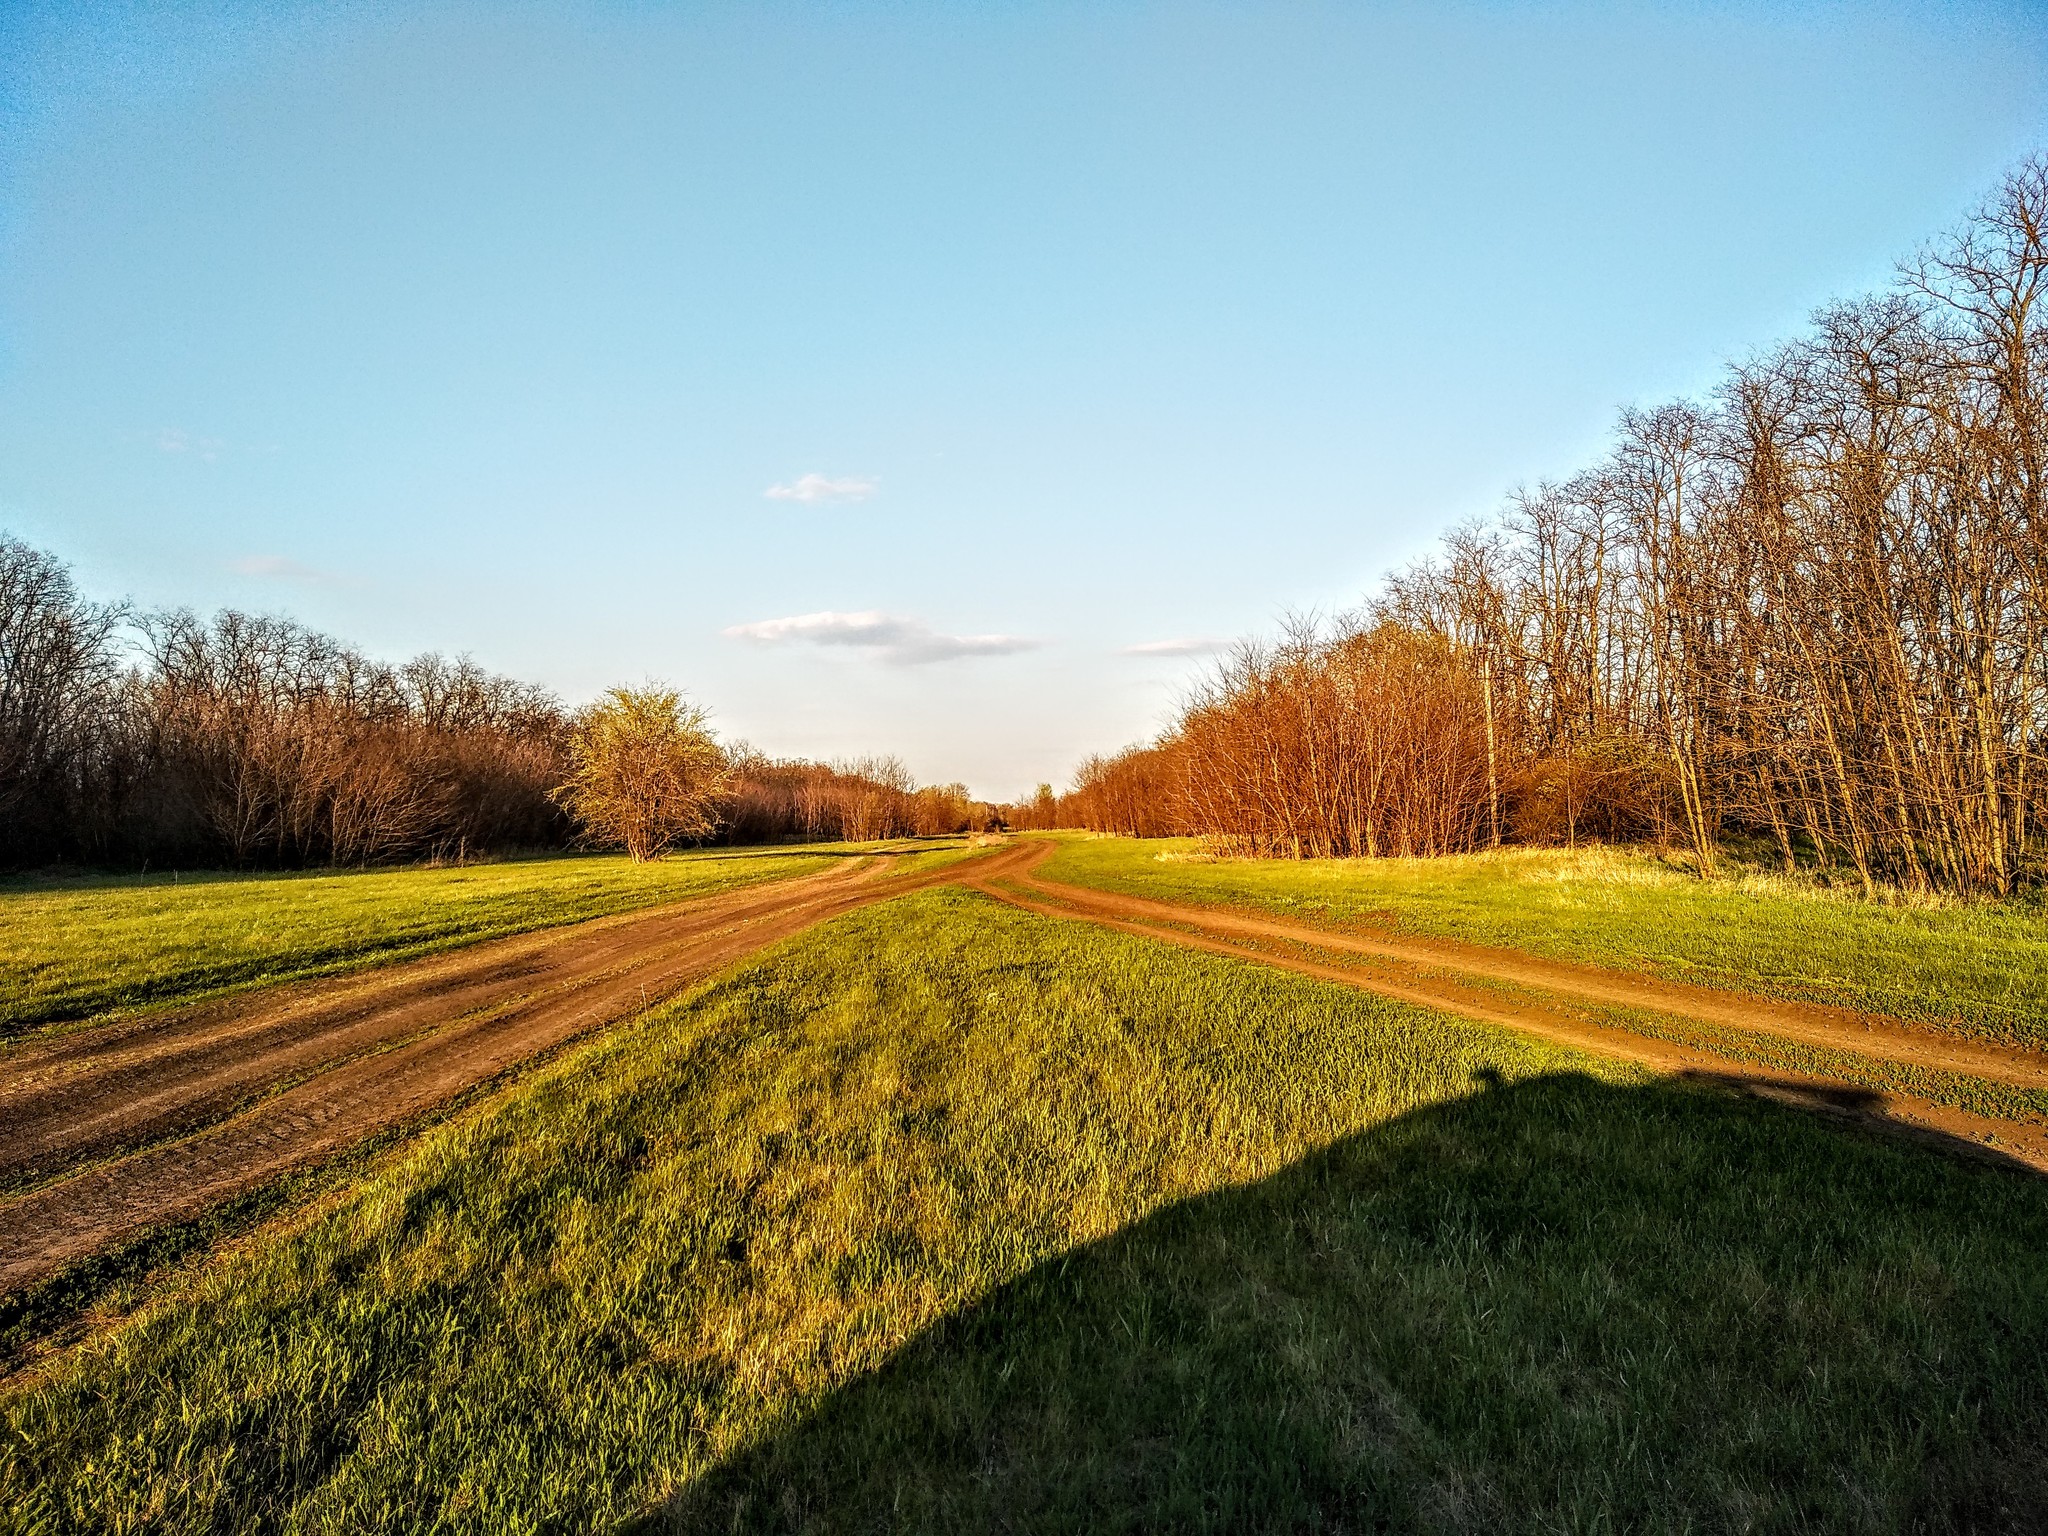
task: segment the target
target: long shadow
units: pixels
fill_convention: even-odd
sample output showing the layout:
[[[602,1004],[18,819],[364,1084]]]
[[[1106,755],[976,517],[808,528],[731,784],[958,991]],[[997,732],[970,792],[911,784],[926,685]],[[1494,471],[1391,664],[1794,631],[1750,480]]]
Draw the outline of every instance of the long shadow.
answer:
[[[1679,1083],[1623,1088],[1562,1074],[1500,1086],[1350,1137],[1257,1183],[1194,1197],[1006,1283],[910,1342],[879,1369],[814,1403],[647,1515],[641,1529],[693,1531],[1578,1530],[2045,1530],[2048,1514],[2048,1180],[1843,1130],[1806,1111]]]

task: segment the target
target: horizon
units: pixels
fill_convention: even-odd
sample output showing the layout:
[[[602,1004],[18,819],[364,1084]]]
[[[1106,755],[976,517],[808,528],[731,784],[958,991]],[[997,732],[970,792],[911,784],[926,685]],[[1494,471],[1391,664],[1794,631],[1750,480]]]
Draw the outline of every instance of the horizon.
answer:
[[[1158,728],[1205,649],[1294,609],[1338,609],[1524,482],[1565,475],[1596,458],[1618,411],[1703,390],[1726,362],[1796,333],[1815,306],[1872,289],[2048,138],[2048,19],[2017,5],[1730,7],[1624,15],[1604,6],[1182,12],[1044,6],[970,16],[928,8],[651,15],[615,6],[491,12],[443,4],[409,16],[381,6],[15,11],[0,35],[0,527],[64,559],[95,598],[285,614],[384,659],[439,649],[577,700],[657,676],[709,707],[721,735],[780,757],[900,756],[918,778],[1008,802]]]

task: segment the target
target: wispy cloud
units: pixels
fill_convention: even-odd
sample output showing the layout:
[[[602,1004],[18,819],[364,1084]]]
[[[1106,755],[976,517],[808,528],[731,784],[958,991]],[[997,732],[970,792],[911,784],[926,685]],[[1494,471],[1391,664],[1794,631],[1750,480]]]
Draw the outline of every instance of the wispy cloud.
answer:
[[[286,556],[265,554],[240,557],[229,562],[228,568],[235,574],[251,578],[309,583],[326,583],[337,579],[331,574]]]
[[[1208,638],[1178,638],[1136,644],[1124,647],[1122,654],[1137,656],[1180,657],[1212,654],[1222,649],[1224,642]]]
[[[767,499],[812,503],[831,501],[860,501],[868,499],[879,491],[879,480],[873,477],[852,476],[832,477],[818,473],[807,473],[790,482],[773,485],[763,493]]]
[[[227,445],[220,439],[192,436],[182,428],[164,427],[156,432],[154,440],[160,451],[171,454],[190,454],[209,462],[216,461]]]
[[[722,631],[726,636],[764,644],[804,643],[867,650],[895,664],[916,664],[973,657],[1012,654],[1037,647],[1041,642],[1029,638],[999,634],[951,635],[940,633],[921,620],[874,611],[848,612],[827,611],[732,626]]]
[[[208,462],[231,456],[238,458],[274,455],[282,452],[280,445],[273,443],[230,442],[224,439],[196,435],[181,427],[165,426],[139,435],[165,454],[193,457]]]

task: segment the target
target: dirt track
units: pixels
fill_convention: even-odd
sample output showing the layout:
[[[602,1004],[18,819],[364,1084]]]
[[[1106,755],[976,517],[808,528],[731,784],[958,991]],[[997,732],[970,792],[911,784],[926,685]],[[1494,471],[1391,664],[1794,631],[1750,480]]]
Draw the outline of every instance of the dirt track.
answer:
[[[1963,1142],[2048,1170],[2048,1126],[1986,1118],[1910,1096],[1852,1087],[1817,1074],[1770,1070],[1587,1016],[1587,1007],[1642,1009],[1734,1030],[2032,1087],[2048,1086],[2048,1059],[1840,1010],[1794,1005],[1456,943],[1332,930],[1219,908],[1163,903],[1049,882],[1034,873],[1054,845],[1035,841],[927,872],[892,874],[888,858],[658,909],[505,939],[353,976],[281,986],[185,1009],[156,1012],[27,1044],[0,1058],[0,1190],[27,1190],[0,1203],[0,1292],[17,1289],[148,1229],[189,1219],[216,1203],[413,1117],[547,1048],[640,1009],[772,942],[867,903],[954,882],[1026,909],[1288,969],[1682,1074]]]
[[[18,1288],[149,1228],[190,1218],[215,1203],[400,1123],[543,1049],[640,1009],[780,938],[862,905],[956,879],[969,867],[998,874],[1036,856],[1031,848],[1011,846],[962,865],[894,875],[887,858],[669,907],[501,940],[349,977],[283,986],[187,1009],[149,1014],[32,1043],[0,1059],[0,1189],[38,1185],[0,1207],[0,1292]]]
[[[2048,1125],[1991,1118],[1902,1093],[1874,1091],[1815,1073],[1775,1070],[1587,1017],[1585,1007],[1633,1009],[1906,1065],[1929,1067],[2029,1087],[2048,1087],[2048,1055],[1949,1037],[1899,1021],[1842,1010],[1782,1002],[1447,941],[1358,934],[1211,907],[1154,901],[1049,881],[1034,872],[1052,848],[1044,843],[1026,862],[971,870],[962,884],[1041,915],[1084,920],[1143,936],[1284,968],[1675,1073],[1970,1145],[2048,1172]]]

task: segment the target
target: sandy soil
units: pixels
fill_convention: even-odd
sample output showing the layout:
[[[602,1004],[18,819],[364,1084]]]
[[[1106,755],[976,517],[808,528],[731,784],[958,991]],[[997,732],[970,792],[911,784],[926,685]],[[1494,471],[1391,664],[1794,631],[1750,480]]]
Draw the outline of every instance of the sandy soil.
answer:
[[[0,1291],[20,1288],[150,1228],[190,1219],[211,1205],[409,1119],[542,1050],[633,1013],[779,939],[862,905],[985,871],[996,875],[1034,856],[1030,847],[1007,846],[968,862],[921,873],[896,873],[886,855],[816,875],[499,941],[346,977],[282,986],[189,1008],[142,1015],[29,1043],[0,1057],[0,1186],[27,1190],[0,1206]]]

